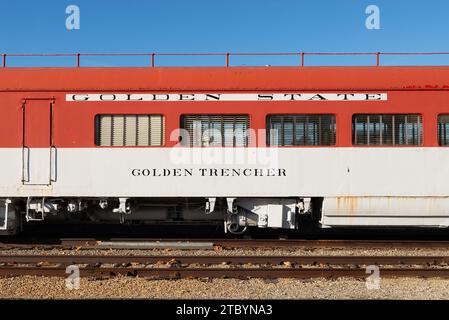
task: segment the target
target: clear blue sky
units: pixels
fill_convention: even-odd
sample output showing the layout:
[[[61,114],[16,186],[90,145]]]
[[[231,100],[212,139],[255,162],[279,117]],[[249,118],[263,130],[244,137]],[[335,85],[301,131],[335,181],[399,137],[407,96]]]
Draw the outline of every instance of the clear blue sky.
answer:
[[[445,0],[280,0],[74,0],[42,0],[38,1],[10,0],[4,2],[0,11],[0,53],[140,52],[229,52],[354,51],[449,51],[449,1]],[[449,63],[449,56],[443,57],[411,58],[388,57],[383,60],[385,64],[415,63],[430,64]],[[66,17],[65,8],[72,3],[80,7],[81,14],[81,30],[66,30],[65,23]],[[381,30],[368,30],[365,26],[365,9],[372,3],[380,8]],[[288,64],[297,62],[292,58],[233,58],[233,64]],[[128,63],[132,65],[146,64],[147,60],[140,58],[122,60],[87,57],[83,59],[84,65],[97,64],[111,65]],[[374,59],[358,58],[308,58],[309,64],[344,63],[352,64],[367,63]],[[10,65],[37,64],[36,60],[10,57]],[[211,64],[223,61],[216,59],[194,59],[187,60],[193,64]],[[160,64],[187,63],[181,58],[159,58]],[[70,63],[62,58],[56,63]]]

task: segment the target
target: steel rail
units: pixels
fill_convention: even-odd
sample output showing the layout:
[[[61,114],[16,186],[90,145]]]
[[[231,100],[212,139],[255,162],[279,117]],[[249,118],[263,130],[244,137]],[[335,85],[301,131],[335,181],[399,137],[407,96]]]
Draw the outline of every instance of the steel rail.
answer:
[[[174,239],[152,238],[112,238],[108,241],[115,242],[113,241],[122,242],[127,241],[131,243],[136,242],[154,241],[167,242],[213,242],[215,246],[220,246],[229,248],[254,247],[306,247],[329,248],[383,248],[387,247],[392,249],[397,248],[449,248],[449,241],[436,241],[396,240],[318,240],[296,239],[240,239],[236,238],[232,239],[223,239],[211,238],[207,239],[181,238]],[[73,239],[63,238],[60,243],[65,245],[82,244],[97,244],[103,240],[93,239]]]
[[[241,279],[254,278],[295,278],[299,279],[322,278],[338,278],[342,277],[365,278],[369,275],[364,268],[186,268],[182,269],[176,268],[128,268],[124,267],[116,268],[104,268],[86,267],[80,269],[79,277],[105,277],[109,278],[119,275],[157,279],[208,278],[237,278]],[[449,278],[449,269],[425,268],[384,268],[379,270],[381,278],[395,278],[400,277]],[[66,267],[22,267],[0,266],[0,277],[11,277],[28,275],[35,276],[60,277],[67,277]]]
[[[258,248],[262,247],[299,248],[328,248],[351,249],[357,248],[374,249],[416,248],[428,248],[432,249],[439,248],[449,248],[449,241],[417,241],[378,240],[298,240],[300,239],[276,240],[254,239],[253,240],[239,239],[234,240],[218,240],[214,242],[215,245],[224,247],[225,248]]]
[[[277,265],[288,262],[292,264],[301,265],[405,265],[445,265],[449,264],[449,256],[222,256],[176,256],[112,255],[35,255],[0,255],[0,263],[9,264],[35,264],[44,263],[63,264],[67,265],[72,264],[154,264],[162,263],[175,264],[199,264],[203,265],[224,264],[246,264],[261,265],[266,264]]]
[[[129,242],[130,246],[134,243],[143,242],[156,243],[160,242],[169,243],[173,243],[174,247],[179,243],[211,243],[216,247],[227,249],[236,249],[271,248],[294,249],[302,248],[313,249],[355,249],[359,248],[368,249],[449,249],[449,241],[425,241],[403,240],[314,240],[292,239],[281,240],[277,239],[184,239],[138,238],[113,238],[109,240],[112,244],[104,249],[114,249],[113,242]],[[40,249],[44,250],[51,249],[70,249],[74,248],[87,249],[101,249],[102,240],[91,238],[75,238],[73,239],[61,239],[54,243],[31,243],[11,242],[0,242],[0,250],[17,249]],[[143,249],[136,246],[136,249]]]

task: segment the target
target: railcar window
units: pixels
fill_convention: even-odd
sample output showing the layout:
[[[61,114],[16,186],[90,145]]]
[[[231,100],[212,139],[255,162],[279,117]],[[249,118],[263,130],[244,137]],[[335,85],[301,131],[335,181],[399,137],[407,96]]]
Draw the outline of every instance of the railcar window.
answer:
[[[160,146],[164,145],[165,128],[164,117],[161,115],[97,115],[95,119],[95,144],[99,146]]]
[[[353,132],[352,136],[354,145],[422,145],[422,116],[414,114],[358,114],[353,116]]]
[[[440,146],[448,146],[449,144],[449,115],[439,115],[438,118],[438,142]]]
[[[186,130],[188,137],[183,137],[182,141],[183,145],[196,147],[207,146],[238,147],[246,147],[249,143],[249,115],[183,115],[181,119],[181,127]]]
[[[336,128],[335,115],[318,115],[272,115],[267,117],[267,140],[270,146],[320,146],[335,145],[336,141]]]

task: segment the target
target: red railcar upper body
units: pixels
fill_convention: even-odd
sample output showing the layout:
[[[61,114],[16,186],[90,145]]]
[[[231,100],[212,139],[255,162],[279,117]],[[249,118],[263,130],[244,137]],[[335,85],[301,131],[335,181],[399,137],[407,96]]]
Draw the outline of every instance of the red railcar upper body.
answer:
[[[351,129],[352,115],[360,113],[423,113],[423,146],[432,147],[438,146],[436,127],[436,115],[448,112],[449,67],[273,67],[185,68],[168,67],[164,68],[8,68],[0,69],[0,88],[2,99],[0,110],[3,124],[0,128],[0,147],[18,147],[22,145],[22,129],[19,125],[22,120],[22,104],[36,99],[54,101],[53,116],[53,142],[56,147],[95,147],[93,120],[96,114],[107,113],[118,113],[137,114],[147,112],[140,101],[108,102],[108,97],[101,103],[76,104],[66,101],[66,93],[175,93],[179,94],[200,93],[235,93],[239,92],[262,93],[281,93],[334,92],[342,93],[373,92],[388,92],[388,101],[367,103],[340,101],[250,101],[246,102],[224,101],[219,103],[184,101],[168,104],[161,102],[144,105],[151,108],[151,112],[166,115],[166,146],[170,147],[178,143],[169,139],[170,132],[179,127],[180,115],[187,113],[205,114],[218,113],[244,113],[250,115],[252,129],[266,129],[266,115],[274,113],[286,114],[298,112],[298,107],[302,113],[324,113],[337,114],[337,147],[352,147]]]

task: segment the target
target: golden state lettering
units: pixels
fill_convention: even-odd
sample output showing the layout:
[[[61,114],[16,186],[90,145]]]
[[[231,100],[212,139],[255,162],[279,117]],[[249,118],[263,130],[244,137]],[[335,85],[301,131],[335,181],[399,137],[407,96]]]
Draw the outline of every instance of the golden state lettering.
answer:
[[[345,101],[385,101],[389,99],[387,93],[349,93],[345,92],[335,93],[309,93],[225,93],[146,93],[75,93],[66,95],[66,101],[73,102],[168,102],[184,102],[207,101],[213,102],[228,101],[259,101],[263,102],[272,101]]]

